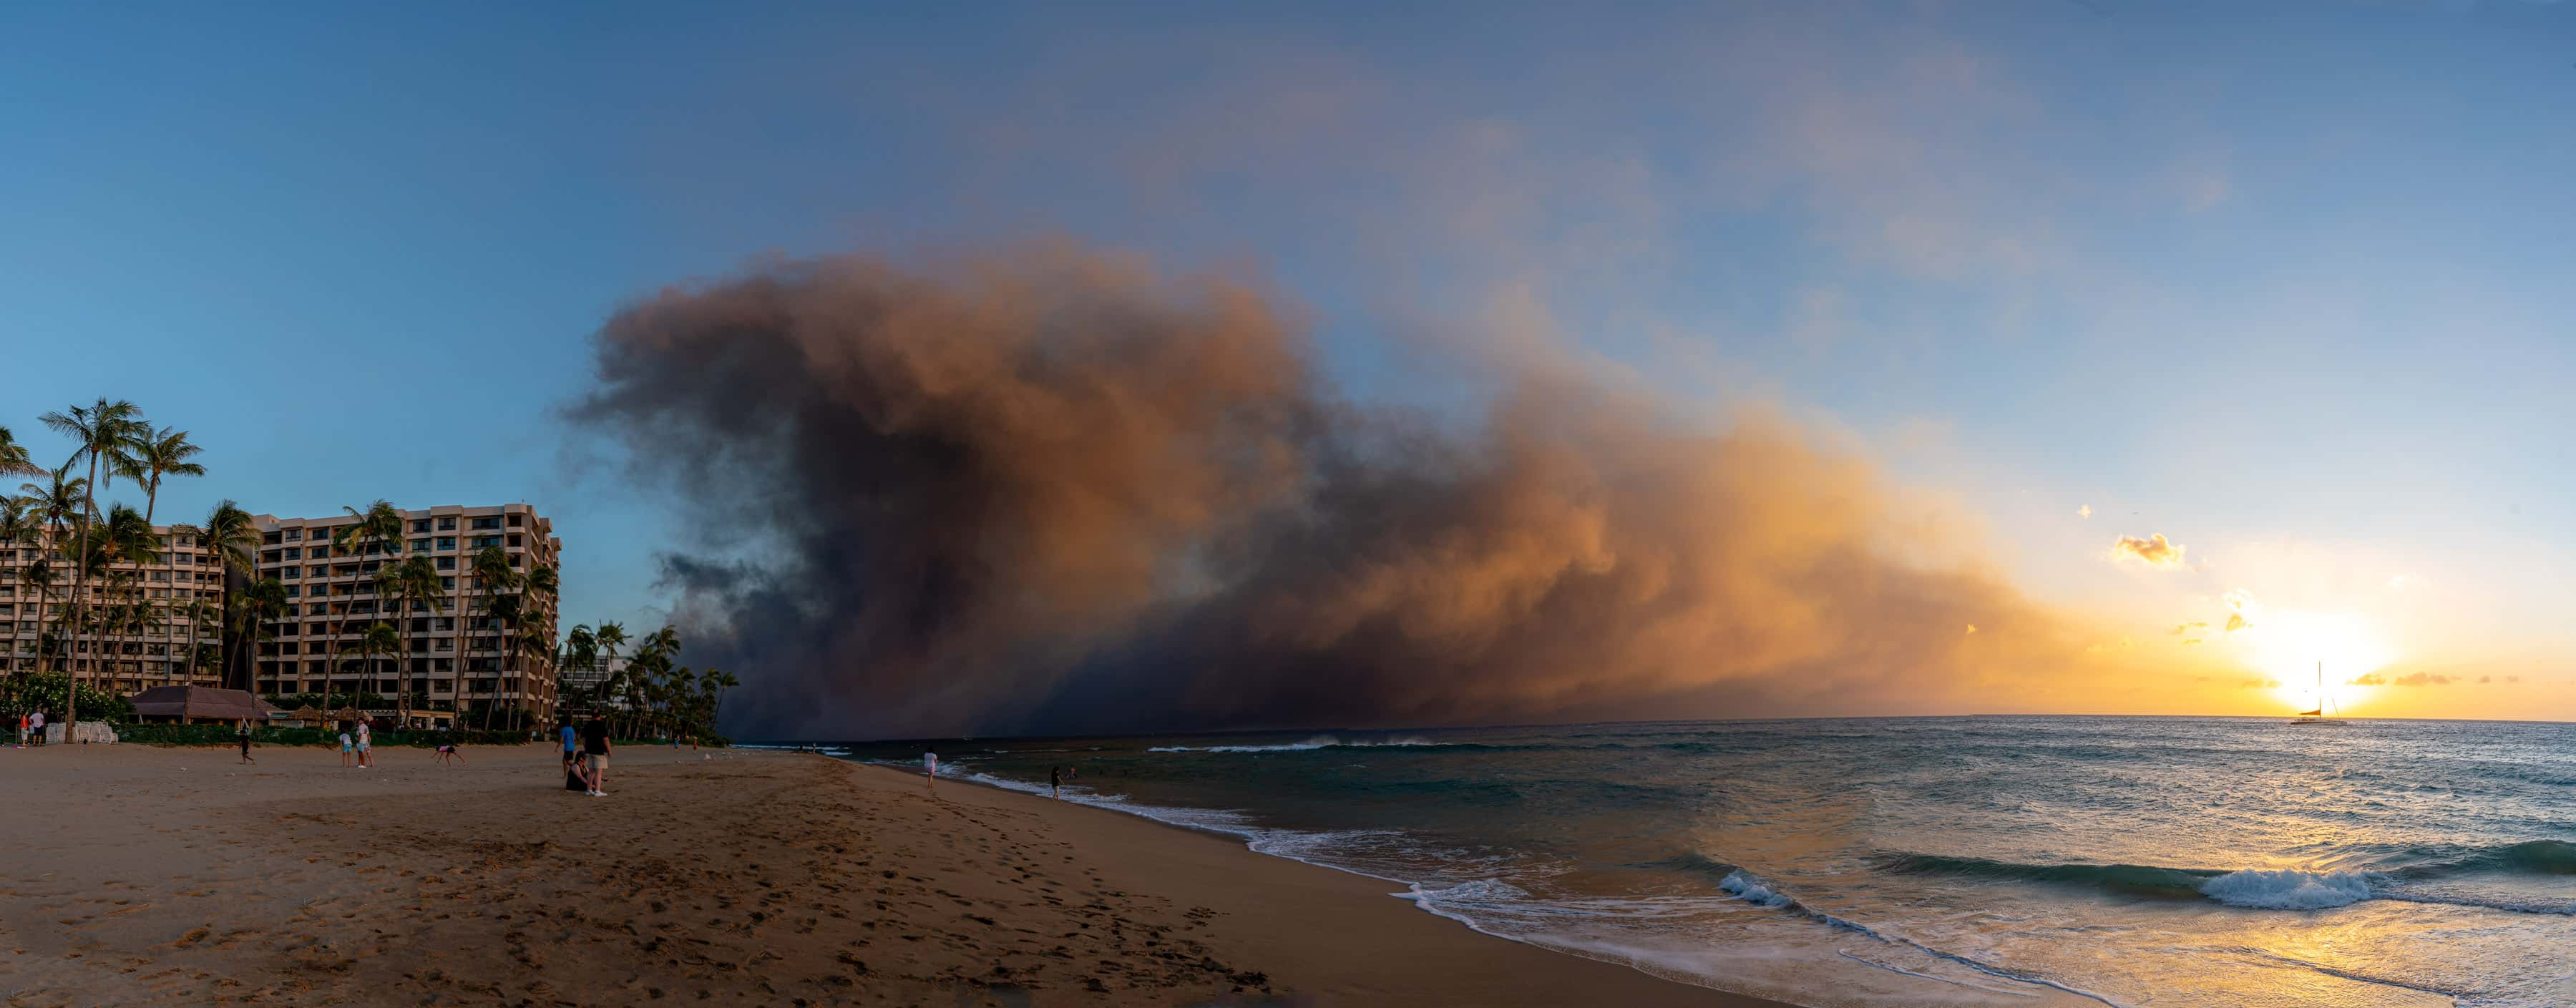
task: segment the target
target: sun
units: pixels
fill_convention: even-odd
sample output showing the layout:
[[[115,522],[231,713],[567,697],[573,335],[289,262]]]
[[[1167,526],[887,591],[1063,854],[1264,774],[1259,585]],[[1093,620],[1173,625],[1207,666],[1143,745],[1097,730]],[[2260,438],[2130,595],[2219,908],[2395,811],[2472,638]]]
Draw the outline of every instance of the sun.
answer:
[[[2321,667],[2326,704],[2343,710],[2367,702],[2376,687],[2355,682],[2394,662],[2399,655],[2368,619],[2355,613],[2325,613],[2273,608],[2254,624],[2231,635],[2250,667],[2280,684],[2275,692],[2294,710],[2314,709],[2319,703],[2318,681]]]

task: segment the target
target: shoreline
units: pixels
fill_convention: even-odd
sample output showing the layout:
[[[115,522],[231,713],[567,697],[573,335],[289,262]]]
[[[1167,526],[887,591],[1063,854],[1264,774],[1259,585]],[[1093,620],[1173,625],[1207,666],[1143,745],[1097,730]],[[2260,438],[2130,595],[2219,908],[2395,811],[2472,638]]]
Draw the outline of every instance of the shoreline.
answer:
[[[1787,1003],[1729,992],[1650,972],[1641,964],[1598,958],[1486,932],[1386,888],[1412,884],[1253,850],[1240,835],[1081,802],[1059,800],[965,777],[942,777],[941,800],[954,800],[949,787],[960,784],[994,807],[1024,806],[1089,827],[1081,832],[1132,843],[1139,874],[1175,873],[1180,864],[1211,873],[1187,872],[1188,889],[1241,887],[1232,897],[1195,892],[1196,898],[1250,902],[1263,911],[1252,942],[1266,952],[1288,951],[1300,974],[1331,977],[1324,983],[1298,989],[1319,1005],[1376,1004],[1704,1006],[1708,1008],[1795,1008]],[[883,786],[919,790],[923,776],[897,767],[821,756]],[[1319,935],[1361,935],[1364,943],[1399,953],[1403,963],[1352,960],[1350,942],[1317,939]],[[1455,968],[1420,965],[1428,960],[1455,964]],[[1159,835],[1166,843],[1139,839]]]
[[[622,749],[612,760],[606,799],[563,791],[554,752],[540,746],[466,747],[464,766],[441,766],[427,750],[381,750],[378,770],[342,770],[329,749],[254,748],[259,765],[239,765],[228,748],[71,745],[0,753],[0,838],[15,854],[0,870],[0,1002],[12,1005],[423,1004],[635,1005],[661,1000],[820,1005],[1510,1005],[1771,1006],[1779,1004],[1657,978],[1634,968],[1487,935],[1388,895],[1389,883],[1250,850],[1235,838],[951,779],[930,798],[917,775],[820,756],[745,750]]]

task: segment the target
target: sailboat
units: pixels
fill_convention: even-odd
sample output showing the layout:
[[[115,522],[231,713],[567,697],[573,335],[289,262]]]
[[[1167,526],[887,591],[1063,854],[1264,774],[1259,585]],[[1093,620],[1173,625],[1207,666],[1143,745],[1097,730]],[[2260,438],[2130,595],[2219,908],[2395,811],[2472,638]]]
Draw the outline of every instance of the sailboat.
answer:
[[[2328,709],[2334,705],[2330,697],[2323,687],[2322,672],[2322,661],[2317,665],[2317,708],[2306,712],[2302,712],[2288,723],[2295,725],[2342,725],[2346,723],[2339,719],[2339,708],[2334,715],[2327,715]]]

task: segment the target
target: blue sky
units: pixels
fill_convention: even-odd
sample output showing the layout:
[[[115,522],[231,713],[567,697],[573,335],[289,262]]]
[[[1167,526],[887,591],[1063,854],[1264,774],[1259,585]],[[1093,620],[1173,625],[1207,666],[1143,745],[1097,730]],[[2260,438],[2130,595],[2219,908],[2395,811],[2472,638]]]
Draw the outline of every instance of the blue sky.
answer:
[[[1309,307],[1331,371],[1363,396],[1420,395],[1383,377],[1411,339],[1543,332],[1699,411],[1768,404],[1849,443],[1984,525],[1997,562],[2040,598],[2102,607],[2144,625],[2242,588],[2286,605],[2376,611],[2409,651],[2558,656],[2575,491],[2568,478],[2576,357],[2576,5],[2524,3],[1629,5],[1607,13],[1489,5],[1314,5],[1216,13],[1197,5],[897,7],[659,5],[89,9],[17,7],[0,13],[1,421],[50,456],[36,413],[107,393],[196,432],[215,476],[169,490],[164,511],[199,514],[219,495],[271,513],[319,513],[382,496],[406,506],[527,499],[558,520],[573,619],[649,619],[659,509],[624,492],[593,446],[566,440],[552,413],[587,382],[587,337],[621,301],[770,255],[930,248],[1057,233],[1136,250],[1174,269],[1251,273]],[[2105,560],[2114,536],[2166,533],[2218,567],[2155,578]],[[2363,596],[2408,575],[2438,598]]]

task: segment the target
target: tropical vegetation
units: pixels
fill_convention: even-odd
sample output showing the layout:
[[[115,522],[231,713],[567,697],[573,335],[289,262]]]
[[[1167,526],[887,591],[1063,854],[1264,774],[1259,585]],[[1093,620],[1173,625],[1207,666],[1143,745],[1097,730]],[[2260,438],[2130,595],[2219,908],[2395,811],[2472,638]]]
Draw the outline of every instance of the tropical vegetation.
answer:
[[[618,650],[629,641],[622,623],[606,622],[595,628],[578,624],[568,632],[557,665],[568,672],[605,670],[585,696],[567,688],[560,701],[565,710],[579,714],[598,713],[609,718],[614,733],[626,738],[655,737],[718,739],[715,727],[724,693],[740,683],[733,675],[714,668],[696,670],[678,662],[682,644],[677,629],[666,625],[641,639],[631,657],[621,665],[616,660]]]

